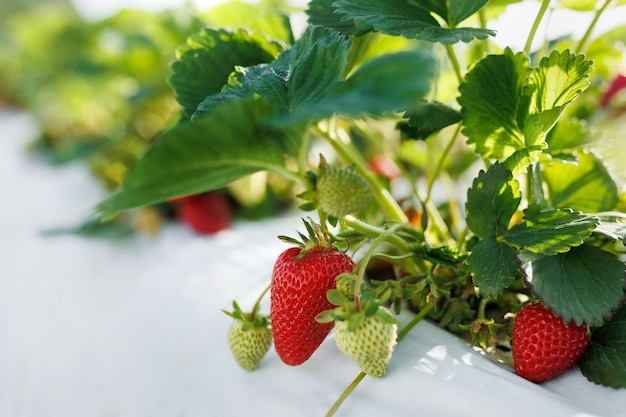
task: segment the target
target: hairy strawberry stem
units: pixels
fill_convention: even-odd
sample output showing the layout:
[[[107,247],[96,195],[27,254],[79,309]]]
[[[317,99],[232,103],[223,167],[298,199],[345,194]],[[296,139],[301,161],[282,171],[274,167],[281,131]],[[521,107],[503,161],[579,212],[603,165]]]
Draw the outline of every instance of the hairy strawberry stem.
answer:
[[[361,381],[366,377],[366,373],[360,372],[354,380],[350,383],[331,407],[325,417],[332,417],[339,408],[348,397],[356,388]],[[399,342],[427,315],[431,308],[432,307],[427,305],[406,324],[399,332],[397,338],[397,342]]]

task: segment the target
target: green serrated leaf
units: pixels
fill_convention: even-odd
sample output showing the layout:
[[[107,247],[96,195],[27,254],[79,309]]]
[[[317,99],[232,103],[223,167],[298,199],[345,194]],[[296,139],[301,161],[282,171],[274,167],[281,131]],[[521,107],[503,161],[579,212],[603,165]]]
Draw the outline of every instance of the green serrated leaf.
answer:
[[[315,321],[319,323],[329,323],[334,321],[335,320],[335,316],[333,314],[333,310],[327,310],[320,313],[315,317]]]
[[[529,82],[533,92],[528,110],[530,114],[538,114],[543,132],[548,132],[555,124],[566,105],[579,96],[589,85],[589,79],[593,66],[592,62],[585,59],[584,55],[576,55],[567,50],[563,52],[554,49],[548,56],[541,59],[537,68],[533,68]],[[528,145],[536,144],[527,140]]]
[[[260,96],[274,106],[279,113],[287,113],[316,102],[328,95],[338,82],[345,67],[350,45],[348,38],[333,29],[320,26],[309,26],[298,41],[289,49],[281,53],[275,61],[246,68],[239,68],[235,76],[222,92],[208,97],[200,103],[194,117],[196,118],[233,99]]]
[[[421,7],[405,0],[387,0],[383,2],[376,0],[339,0],[333,4],[337,9],[337,13],[344,15],[342,20],[353,21],[355,26],[359,29],[369,31],[377,31],[390,35],[441,43],[448,44],[459,42],[469,42],[475,39],[483,40],[496,34],[493,30],[478,28],[445,28],[440,26],[438,22],[428,11]]]
[[[169,81],[175,92],[177,101],[182,105],[184,113],[189,117],[195,112],[199,104],[209,95],[219,93],[227,82],[230,74],[234,71],[236,66],[250,66],[262,63],[271,62],[284,47],[279,43],[272,41],[260,34],[241,29],[234,32],[225,30],[216,30],[205,28],[200,33],[189,38],[186,45],[177,50],[177,60],[170,64],[173,72]]]
[[[461,113],[451,107],[439,102],[433,101],[419,100],[415,108],[404,115],[405,120],[399,122],[397,126],[405,139],[424,139],[436,132],[448,126],[456,123],[462,120]]]
[[[431,55],[423,51],[412,51],[388,54],[369,60],[347,79],[337,84],[328,95],[306,106],[299,106],[286,120],[291,122],[316,121],[338,114],[357,117],[367,114],[377,116],[405,110],[414,106],[418,99],[429,93],[435,72],[436,62]]]
[[[163,201],[175,197],[221,188],[235,180],[261,170],[284,170],[284,155],[294,155],[297,151],[299,136],[277,131],[265,125],[262,121],[273,113],[271,106],[259,100],[233,102],[217,110],[196,123],[181,124],[164,133],[155,144],[129,173],[122,189],[100,204],[97,209],[103,216],[108,217],[122,211]]]
[[[540,212],[526,219],[521,223],[508,230],[503,236],[504,240],[510,244],[539,254],[552,255],[568,251],[570,247],[580,245],[591,233],[599,223],[598,217],[567,209],[559,209]]]
[[[472,251],[468,259],[468,268],[473,277],[473,281],[480,291],[481,296],[490,297],[494,297],[501,293],[511,282],[518,270],[517,253],[516,249],[505,244],[497,241],[492,237],[482,240],[472,248]]]
[[[592,325],[603,321],[607,317],[619,306],[624,294],[624,265],[612,254],[595,247],[584,244],[580,246],[571,248],[568,252],[552,256],[547,256],[526,251],[520,252],[519,256],[527,281],[544,302],[548,306],[567,322],[573,320],[578,324],[586,323]]]
[[[523,53],[514,54],[508,48],[502,55],[488,55],[477,63],[467,74],[465,80],[459,88],[460,96],[457,101],[461,106],[461,112],[464,122],[463,132],[468,138],[468,144],[475,145],[477,153],[488,158],[504,159],[517,151],[526,147],[522,128],[518,123],[518,105],[530,73],[529,62]]]
[[[605,325],[594,330],[591,337],[588,348],[583,356],[579,361],[579,365],[582,373],[589,380],[595,383],[615,388],[626,388],[626,321],[613,321]]]
[[[313,0],[308,3],[308,6],[306,12],[309,24],[330,27],[344,34],[359,36],[364,34],[368,31],[356,28],[353,21],[342,19],[342,15],[336,13],[337,8],[334,6],[335,0]]]
[[[500,236],[507,230],[511,218],[516,211],[521,201],[521,194],[519,190],[519,184],[513,177],[512,173],[499,163],[495,163],[486,172],[481,170],[468,191],[466,206],[467,225],[472,232],[482,238]]]
[[[578,163],[574,164],[554,160],[543,165],[543,178],[547,186],[550,201],[554,207],[561,208],[569,207],[573,209],[588,213],[592,213],[613,210],[619,200],[619,194],[617,185],[601,161],[593,153],[580,152]]]

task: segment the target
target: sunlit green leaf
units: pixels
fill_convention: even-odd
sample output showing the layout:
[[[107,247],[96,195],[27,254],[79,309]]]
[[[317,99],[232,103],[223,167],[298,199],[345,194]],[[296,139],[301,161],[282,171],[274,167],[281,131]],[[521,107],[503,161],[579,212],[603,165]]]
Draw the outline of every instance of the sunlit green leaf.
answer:
[[[518,104],[527,84],[530,71],[528,59],[521,53],[514,54],[507,49],[503,55],[490,55],[479,61],[467,75],[464,82],[459,88],[460,95],[458,99],[464,121],[463,132],[468,139],[468,144],[474,145],[478,154],[491,158],[504,159],[516,151],[526,147],[523,132],[523,127],[518,124]]]
[[[602,321],[607,317],[619,306],[624,295],[624,264],[617,259],[615,255],[593,246],[583,245],[571,248],[568,252],[552,256],[548,256],[522,251],[519,255],[527,281],[548,306],[567,322],[573,320],[579,324],[585,323],[592,325]]]
[[[113,195],[98,206],[98,211],[106,218],[118,212],[163,201],[178,196],[197,193],[223,187],[235,180],[261,170],[284,170],[284,155],[294,155],[297,151],[299,138],[270,128],[262,122],[273,113],[271,106],[259,100],[249,101],[235,101],[217,109],[209,115],[195,123],[181,124],[165,132],[128,175],[121,191]]]
[[[228,80],[230,74],[234,71],[236,66],[249,66],[272,61],[283,48],[279,43],[270,41],[264,36],[241,29],[234,32],[225,30],[216,30],[205,28],[198,34],[189,38],[186,45],[180,48],[177,52],[178,59],[171,65],[173,73],[169,80],[176,94],[177,101],[181,104],[186,115],[190,117],[196,110],[199,104],[208,96],[220,92]]]
[[[618,189],[616,184],[601,162],[591,153],[580,152],[578,164],[574,164],[557,161],[548,162],[543,164],[543,177],[546,183],[550,200],[553,206],[559,208],[570,208],[588,213],[592,213],[613,210],[618,201]]]
[[[489,168],[487,172],[481,170],[468,191],[466,205],[467,225],[472,232],[482,238],[501,236],[507,230],[511,218],[517,209],[521,200],[521,194],[519,190],[519,184],[513,177],[511,172],[500,163],[496,163]]]
[[[386,34],[448,44],[459,42],[467,42],[477,39],[483,40],[496,35],[493,30],[478,28],[447,28],[441,27],[438,21],[424,8],[405,0],[387,0],[383,2],[376,0],[340,0],[334,3],[338,13],[344,15],[343,20],[351,20],[358,29],[370,31],[378,31]],[[463,16],[463,11],[459,8],[459,16]]]
[[[553,127],[565,106],[581,94],[589,85],[589,78],[592,68],[592,62],[585,59],[584,55],[574,55],[567,50],[563,52],[553,50],[548,57],[542,58],[537,67],[532,70],[529,84],[533,90],[529,110],[529,114],[538,114],[543,132],[547,132]]]
[[[578,11],[593,11],[598,3],[598,0],[560,0],[560,4],[562,7]]]
[[[599,219],[593,216],[567,209],[540,212],[508,230],[503,236],[506,242],[533,252],[548,255],[554,255],[568,250],[573,246],[578,246],[589,236],[599,223]]]
[[[475,285],[479,288],[481,296],[490,297],[494,297],[501,293],[511,282],[518,270],[517,253],[516,249],[501,242],[496,241],[495,238],[490,237],[482,240],[474,246],[468,259],[468,267],[473,279]]]

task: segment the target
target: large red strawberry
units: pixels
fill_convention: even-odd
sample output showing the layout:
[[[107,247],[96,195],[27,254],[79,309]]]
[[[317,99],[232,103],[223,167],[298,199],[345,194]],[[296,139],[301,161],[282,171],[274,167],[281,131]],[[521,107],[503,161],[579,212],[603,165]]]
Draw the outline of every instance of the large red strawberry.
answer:
[[[333,323],[319,323],[315,319],[318,314],[334,307],[326,298],[327,291],[335,287],[335,277],[342,273],[352,272],[355,265],[351,258],[346,254],[338,251],[329,245],[318,241],[302,247],[292,247],[280,254],[275,263],[272,276],[270,315],[273,333],[275,350],[283,362],[293,366],[302,364],[314,353],[332,329]]]
[[[534,301],[522,307],[516,316],[513,324],[512,343],[512,351],[515,370],[521,376],[533,382],[542,382],[562,374],[575,365],[586,349],[588,342],[588,331],[585,325],[578,325],[573,322],[566,323],[540,301]]]

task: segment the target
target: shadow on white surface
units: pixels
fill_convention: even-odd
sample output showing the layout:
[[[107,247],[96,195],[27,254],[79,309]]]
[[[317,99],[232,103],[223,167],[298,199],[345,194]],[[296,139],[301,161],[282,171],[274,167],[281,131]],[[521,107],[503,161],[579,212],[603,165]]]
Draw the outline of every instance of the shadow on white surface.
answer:
[[[232,229],[211,237],[198,237],[180,225],[168,225],[156,239],[138,235],[125,241],[91,240],[75,236],[41,237],[41,229],[71,225],[86,217],[103,196],[100,188],[81,164],[53,168],[25,156],[24,147],[35,131],[29,116],[7,111],[0,113],[0,179],[2,187],[0,254],[3,271],[0,277],[0,417],[68,417],[323,416],[360,370],[339,352],[330,337],[308,362],[296,368],[284,365],[272,349],[256,372],[241,371],[230,356],[225,339],[229,320],[221,311],[235,298],[247,309],[269,281],[274,258],[286,247],[275,235],[292,233],[302,224],[296,216],[255,223],[237,222]],[[621,417],[626,406],[626,390],[617,391],[588,383],[577,369],[541,386],[527,382],[429,323],[421,323],[398,345],[385,379],[365,378],[339,410],[336,416],[507,417],[538,415],[557,417]]]

